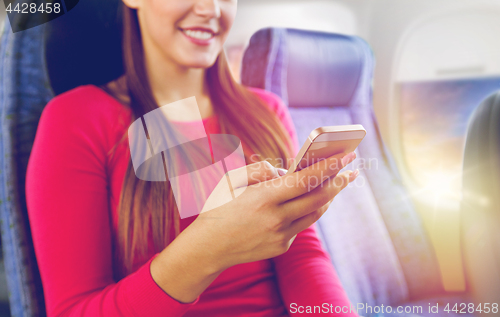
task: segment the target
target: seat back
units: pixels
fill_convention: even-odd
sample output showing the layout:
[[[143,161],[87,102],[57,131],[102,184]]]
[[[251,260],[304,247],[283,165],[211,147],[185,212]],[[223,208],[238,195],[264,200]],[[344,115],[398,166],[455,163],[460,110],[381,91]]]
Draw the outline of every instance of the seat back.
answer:
[[[372,82],[374,59],[369,45],[359,37],[319,32],[278,28],[267,28],[254,33],[244,54],[241,77],[243,84],[266,89],[280,96],[288,106],[298,134],[299,142],[303,143],[313,129],[322,126],[354,124],[362,124],[368,133],[357,149],[358,159],[347,168],[360,168],[360,177],[335,199],[329,210],[317,223],[320,237],[352,302],[374,305],[392,305],[443,291],[436,258],[419,216],[416,212],[402,183],[399,173],[389,152],[383,144],[372,106]]]
[[[500,90],[487,98],[476,108],[470,119],[468,127],[464,153],[462,201],[461,208],[461,224],[462,251],[469,290],[474,300],[478,303],[500,303],[500,161]]]
[[[41,114],[48,101],[56,95],[81,85],[90,84],[101,85],[123,74],[121,55],[121,0],[108,0],[105,4],[98,0],[82,1],[73,9],[57,19],[21,32],[12,33],[11,28],[7,20],[2,36],[0,48],[1,63],[0,92],[0,124],[1,128],[0,149],[0,218],[3,249],[11,312],[12,316],[46,316],[42,285],[34,252],[28,219],[25,196],[25,179],[27,164]],[[33,23],[30,19],[40,19],[41,15],[24,15],[19,23]]]
[[[12,316],[45,316],[45,310],[42,286],[33,247],[28,219],[25,196],[25,177],[28,160],[40,115],[45,105],[52,97],[42,63],[42,53],[43,25],[12,34],[10,25],[6,23],[0,45],[0,55],[2,59],[0,66],[1,75],[0,80],[0,124],[1,128],[0,149],[0,219],[5,268],[9,294],[10,309]]]

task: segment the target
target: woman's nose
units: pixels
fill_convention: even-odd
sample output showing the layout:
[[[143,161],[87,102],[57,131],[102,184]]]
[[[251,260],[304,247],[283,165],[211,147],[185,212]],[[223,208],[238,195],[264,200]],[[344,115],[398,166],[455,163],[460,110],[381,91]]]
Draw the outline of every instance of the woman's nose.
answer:
[[[194,10],[197,15],[206,16],[212,18],[212,17],[216,18],[220,18],[221,14],[220,6],[219,4],[219,0],[196,0],[195,7],[194,5]]]

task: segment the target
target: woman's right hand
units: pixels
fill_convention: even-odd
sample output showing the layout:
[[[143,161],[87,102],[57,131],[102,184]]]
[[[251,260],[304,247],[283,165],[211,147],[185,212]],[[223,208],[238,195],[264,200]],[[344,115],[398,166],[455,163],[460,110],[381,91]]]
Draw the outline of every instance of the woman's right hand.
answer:
[[[243,170],[230,171],[233,188],[243,186],[235,190],[236,198],[221,206],[201,213],[193,223],[189,226],[152,262],[151,271],[154,279],[169,295],[183,302],[194,301],[222,271],[234,265],[271,258],[287,252],[297,234],[310,226],[322,216],[335,196],[356,178],[357,172],[345,171],[339,174],[340,170],[356,158],[353,152],[346,155],[335,155],[297,172],[280,176],[277,169],[265,161],[249,165]],[[223,199],[223,191],[221,186],[217,186],[210,196],[207,202],[212,198]]]
[[[238,170],[232,171],[231,180],[233,188],[242,187],[235,190],[236,198],[221,206],[206,212],[202,212],[192,224],[194,230],[193,237],[204,241],[205,247],[218,256],[217,265],[221,270],[237,264],[251,262],[275,257],[287,251],[296,235],[311,225],[320,218],[327,208],[332,199],[351,181],[350,176],[351,170],[338,174],[339,170],[356,158],[354,151],[342,161],[342,154],[334,156],[310,166],[300,171],[279,177],[277,169],[265,161],[252,164],[246,167],[246,172],[238,174]],[[228,193],[217,186],[209,198],[219,195],[218,191]],[[239,175],[248,178],[248,185],[244,182],[236,184]],[[237,193],[238,189],[243,190],[241,194]]]

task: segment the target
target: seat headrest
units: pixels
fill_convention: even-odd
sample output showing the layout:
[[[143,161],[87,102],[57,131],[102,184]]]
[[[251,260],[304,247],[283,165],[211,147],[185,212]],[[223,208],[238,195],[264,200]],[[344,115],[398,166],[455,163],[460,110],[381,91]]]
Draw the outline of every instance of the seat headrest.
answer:
[[[500,90],[489,96],[475,109],[470,118],[468,123],[466,140],[464,149],[463,174],[463,189],[464,201],[471,193],[475,193],[473,197],[479,194],[484,196],[491,200],[497,201],[491,204],[492,209],[498,210],[498,202],[500,202],[497,193],[500,192],[500,168],[498,163],[500,162]]]
[[[122,0],[85,0],[78,3],[75,8],[58,18],[47,23],[44,36],[45,50],[45,64],[52,89],[56,95],[81,85],[91,84],[100,85],[110,81],[123,74],[122,51]]]
[[[276,92],[292,107],[350,106],[356,94],[363,85],[370,85],[373,65],[373,59],[371,50],[368,44],[359,37],[314,31],[276,28],[268,28],[255,32],[245,53],[242,68],[242,83]]]

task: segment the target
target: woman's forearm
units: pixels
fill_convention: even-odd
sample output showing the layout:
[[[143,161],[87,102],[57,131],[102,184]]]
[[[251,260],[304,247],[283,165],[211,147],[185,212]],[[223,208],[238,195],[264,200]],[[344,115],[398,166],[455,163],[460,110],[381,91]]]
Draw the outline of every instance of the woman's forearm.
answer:
[[[151,275],[160,288],[173,298],[182,303],[192,303],[213,281],[224,269],[218,263],[219,261],[218,256],[213,253],[201,243],[196,241],[202,241],[189,234],[194,228],[194,225],[187,228],[154,259],[151,264]]]

